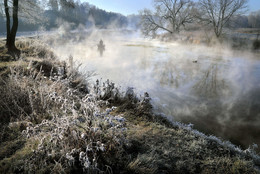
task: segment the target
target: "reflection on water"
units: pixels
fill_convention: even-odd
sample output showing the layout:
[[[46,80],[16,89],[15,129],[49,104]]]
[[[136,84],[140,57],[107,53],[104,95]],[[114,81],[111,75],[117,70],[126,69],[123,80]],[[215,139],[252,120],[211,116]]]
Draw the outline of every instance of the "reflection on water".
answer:
[[[198,58],[198,63],[193,63],[192,58],[183,58],[178,60],[174,60],[174,56],[165,62],[156,63],[153,73],[153,77],[159,81],[162,88],[160,92],[155,92],[159,102],[155,102],[158,110],[174,117],[175,120],[187,123],[193,123],[195,128],[207,133],[216,135],[221,137],[245,148],[254,143],[260,144],[260,92],[260,78],[259,73],[260,61],[256,59],[250,59],[250,57],[242,57],[238,58],[233,55],[228,54],[220,58],[221,57],[215,55],[207,56],[203,58]]]
[[[213,64],[205,71],[203,73],[199,80],[197,81],[193,87],[197,95],[203,97],[217,97],[226,96],[228,95],[229,87],[227,84],[227,80],[222,77],[219,77],[219,72],[218,74],[219,69],[219,65],[215,64]]]
[[[185,69],[189,66],[184,66],[182,62],[178,62],[172,59],[169,59],[165,62],[156,62],[158,63],[154,65],[153,74],[154,78],[158,79],[158,80],[162,86],[170,86],[174,88],[178,88],[186,83],[191,80],[192,80],[193,75],[191,71],[186,71]],[[192,63],[190,63],[189,65],[191,68]]]
[[[142,93],[147,91],[153,99],[155,111],[168,115],[174,120],[186,123],[193,123],[195,128],[206,133],[218,136],[244,147],[256,143],[260,145],[260,60],[255,56],[251,54],[241,53],[238,54],[221,48],[209,48],[201,46],[188,46],[176,44],[153,42],[128,38],[129,39],[102,37],[106,43],[106,52],[101,59],[93,48],[101,37],[95,36],[82,43],[71,43],[55,49],[60,56],[66,57],[68,53],[63,51],[67,48],[73,56],[83,63],[88,70],[95,70],[101,77],[110,79],[123,87],[133,86],[137,92]]]

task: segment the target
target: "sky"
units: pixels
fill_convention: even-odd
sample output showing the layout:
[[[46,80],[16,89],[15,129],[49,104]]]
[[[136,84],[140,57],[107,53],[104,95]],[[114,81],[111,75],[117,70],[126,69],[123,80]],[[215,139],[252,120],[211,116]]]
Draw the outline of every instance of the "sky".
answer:
[[[249,0],[249,5],[248,3],[249,7],[249,10],[252,11],[256,11],[260,9],[260,0]]]
[[[85,2],[89,2],[89,3],[107,11],[115,12],[120,13],[124,15],[137,14],[139,10],[141,10],[145,8],[152,8],[152,0],[84,0]]]
[[[108,11],[120,13],[124,15],[137,14],[139,10],[141,10],[145,8],[149,8],[149,9],[153,8],[152,1],[153,0],[81,0],[83,3],[83,1],[88,2],[93,5],[97,6],[97,7],[105,10]],[[260,0],[249,0],[248,7],[249,5],[249,11],[256,11],[260,9]]]

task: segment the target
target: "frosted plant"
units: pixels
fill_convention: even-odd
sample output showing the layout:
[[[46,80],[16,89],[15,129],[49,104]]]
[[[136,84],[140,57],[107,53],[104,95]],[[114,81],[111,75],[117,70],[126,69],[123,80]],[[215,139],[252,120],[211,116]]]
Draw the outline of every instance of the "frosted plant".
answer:
[[[35,153],[60,154],[63,160],[67,161],[68,167],[75,165],[75,161],[79,160],[82,166],[85,170],[89,169],[93,170],[97,170],[98,162],[98,156],[106,151],[106,144],[102,142],[102,140],[98,139],[98,135],[107,132],[112,136],[112,140],[116,143],[122,144],[123,133],[120,133],[127,129],[122,129],[125,125],[125,120],[122,115],[118,116],[109,115],[116,108],[114,107],[106,109],[103,113],[97,105],[98,100],[91,94],[87,94],[83,96],[74,95],[79,91],[68,88],[64,88],[64,93],[59,93],[55,91],[49,93],[49,100],[54,101],[59,105],[60,114],[52,114],[52,120],[44,120],[38,125],[27,127],[27,129],[23,132],[28,138],[33,137],[35,138],[41,136],[40,143]],[[81,143],[80,147],[73,151],[77,141]],[[104,124],[106,126],[99,127]],[[51,108],[49,113],[51,114]],[[50,144],[47,147],[46,144]],[[67,84],[63,82],[59,81],[62,83]]]
[[[76,73],[68,74],[68,78],[64,78],[66,71],[66,66],[60,63],[60,72],[55,73],[54,68],[51,68],[50,76],[46,76],[42,67],[35,68],[35,63],[31,62],[29,66],[25,69],[20,69],[12,68],[10,76],[11,82],[10,86],[14,87],[18,87],[26,100],[25,104],[29,111],[19,110],[20,105],[17,106],[17,111],[22,112],[26,117],[24,121],[30,123],[22,133],[27,139],[36,143],[37,147],[34,149],[32,157],[27,159],[25,163],[32,170],[42,167],[46,167],[50,163],[55,165],[53,170],[58,168],[69,169],[73,166],[78,166],[87,171],[100,171],[99,167],[103,165],[103,169],[110,168],[99,161],[100,156],[106,156],[114,148],[120,148],[125,140],[126,122],[122,115],[113,115],[112,113],[117,107],[104,108],[100,108],[101,104],[106,107],[109,102],[100,98],[96,92],[90,92],[78,86],[72,86],[72,82],[78,78],[82,78],[82,74]],[[102,97],[106,97],[113,100],[120,96],[113,83],[106,81],[102,86],[98,86],[99,90],[104,92]],[[80,82],[85,87],[95,91],[94,88],[89,87],[85,80]]]

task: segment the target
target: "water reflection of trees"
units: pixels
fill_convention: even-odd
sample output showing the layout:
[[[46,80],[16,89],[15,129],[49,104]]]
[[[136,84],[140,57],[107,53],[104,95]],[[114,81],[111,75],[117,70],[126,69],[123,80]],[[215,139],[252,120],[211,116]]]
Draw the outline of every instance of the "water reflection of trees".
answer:
[[[220,96],[224,94],[228,91],[228,86],[226,80],[222,77],[221,77],[219,69],[219,65],[215,64],[212,64],[205,72],[204,70],[202,77],[194,84],[193,88],[196,94],[202,97],[216,97]]]
[[[230,140],[237,145],[242,145],[242,147],[247,148],[249,144],[256,143],[260,146],[260,136],[259,132],[260,116],[260,91],[257,85],[254,86],[255,90],[250,89],[249,93],[240,92],[243,88],[242,84],[249,81],[237,81],[237,76],[246,77],[250,77],[243,70],[239,70],[237,66],[232,66],[234,62],[230,62],[218,56],[213,57],[200,58],[198,63],[192,63],[192,59],[174,59],[173,56],[168,59],[164,56],[162,60],[154,59],[148,59],[144,61],[147,69],[149,69],[152,65],[152,74],[155,80],[160,82],[161,85],[169,87],[167,88],[156,89],[156,92],[153,92],[152,96],[158,96],[159,100],[158,101],[154,101],[156,106],[158,106],[157,111],[165,113],[167,115],[173,115],[174,120],[194,124],[194,128],[208,134],[213,134],[226,140]],[[170,88],[186,88],[182,91],[178,90],[173,90]],[[191,95],[185,95],[188,89]]]
[[[198,74],[200,65],[199,64],[195,64],[190,61],[182,61],[178,60],[170,59],[168,61],[155,63],[153,71],[154,77],[159,80],[161,85],[166,86],[177,88],[178,88],[192,80]]]
[[[154,63],[153,73],[155,78],[159,80],[160,84],[163,86],[167,86],[176,88],[180,88],[189,83],[194,87],[191,90],[192,93],[200,97],[219,97],[227,94],[230,92],[228,83],[223,76],[223,67],[215,63],[207,67],[207,65],[203,65],[199,63],[194,63],[191,61],[169,59],[169,60],[162,62],[158,62]]]

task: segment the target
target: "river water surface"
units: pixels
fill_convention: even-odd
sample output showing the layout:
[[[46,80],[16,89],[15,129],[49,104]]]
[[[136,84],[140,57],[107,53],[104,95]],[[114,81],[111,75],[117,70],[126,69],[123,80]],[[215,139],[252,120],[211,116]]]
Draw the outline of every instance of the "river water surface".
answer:
[[[119,85],[124,89],[128,87],[134,87],[136,92],[142,94],[147,91],[150,94],[155,111],[167,115],[170,120],[194,124],[194,128],[199,130],[207,134],[212,134],[246,148],[254,143],[260,145],[260,57],[249,51],[232,51],[221,45],[217,47],[208,47],[200,45],[185,45],[177,43],[171,43],[147,40],[132,35],[127,37],[117,36],[107,33],[102,35],[98,34],[94,34],[85,40],[78,40],[77,42],[69,41],[63,42],[62,46],[54,45],[55,50],[58,55],[64,59],[67,59],[69,54],[73,56],[75,60],[83,63],[84,70],[93,70],[100,75],[97,78],[109,79]],[[97,44],[102,37],[106,48],[102,58],[97,51]]]

